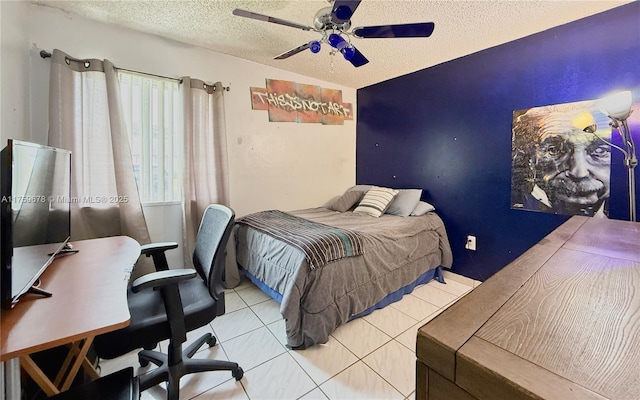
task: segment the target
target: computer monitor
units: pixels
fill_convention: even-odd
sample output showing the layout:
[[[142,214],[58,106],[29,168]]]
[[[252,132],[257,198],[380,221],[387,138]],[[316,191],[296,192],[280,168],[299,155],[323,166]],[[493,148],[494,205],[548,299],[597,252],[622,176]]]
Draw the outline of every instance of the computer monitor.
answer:
[[[8,144],[0,153],[1,165],[0,181],[1,199],[1,271],[1,295],[3,308],[12,308],[22,295],[31,292],[38,293],[36,282],[58,253],[65,247],[70,237],[70,225],[71,151],[22,141],[9,139]]]

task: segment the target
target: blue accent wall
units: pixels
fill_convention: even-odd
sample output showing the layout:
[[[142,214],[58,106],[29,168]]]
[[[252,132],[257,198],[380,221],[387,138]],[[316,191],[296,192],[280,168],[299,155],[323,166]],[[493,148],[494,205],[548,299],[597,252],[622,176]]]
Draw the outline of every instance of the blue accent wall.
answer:
[[[446,226],[454,255],[454,272],[483,281],[513,260],[566,220],[566,216],[510,209],[511,135],[513,111],[531,107],[595,99],[618,89],[634,90],[634,101],[640,100],[640,2],[634,2],[605,12],[423,70],[358,90],[356,177],[358,183],[400,188],[424,188],[423,199],[435,205]],[[610,218],[628,219],[627,171],[622,162],[622,154],[612,149]],[[468,233],[477,236],[477,252],[468,251],[464,247]],[[640,188],[640,168],[636,168],[636,186]],[[636,143],[640,143],[640,132],[633,132]],[[618,134],[612,136],[614,143],[620,143]]]

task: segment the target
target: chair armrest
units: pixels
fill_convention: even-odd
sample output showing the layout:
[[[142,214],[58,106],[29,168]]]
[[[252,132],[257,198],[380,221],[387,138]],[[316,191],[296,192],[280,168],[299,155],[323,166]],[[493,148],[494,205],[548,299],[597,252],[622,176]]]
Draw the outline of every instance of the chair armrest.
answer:
[[[147,288],[161,288],[165,286],[179,283],[179,282],[191,279],[197,275],[196,271],[192,269],[175,269],[173,270],[169,270],[153,272],[145,275],[135,280],[132,285],[131,290],[135,293]]]
[[[152,257],[156,271],[164,271],[169,270],[169,268],[165,253],[166,250],[174,249],[178,247],[178,244],[174,242],[161,242],[157,243],[153,243],[144,245],[141,246],[141,254],[142,254],[148,257]]]
[[[140,246],[141,248],[141,254],[145,255],[148,257],[157,252],[163,252],[167,250],[174,249],[178,247],[178,243],[174,242],[160,242],[156,243],[152,243]]]

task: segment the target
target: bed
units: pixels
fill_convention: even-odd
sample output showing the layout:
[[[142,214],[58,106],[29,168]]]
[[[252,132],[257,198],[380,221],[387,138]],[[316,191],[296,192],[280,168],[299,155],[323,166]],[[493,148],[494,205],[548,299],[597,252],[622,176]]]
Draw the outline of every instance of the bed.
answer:
[[[239,218],[235,227],[236,257],[240,270],[265,292],[280,303],[280,311],[285,321],[288,346],[294,349],[303,349],[318,343],[326,343],[331,333],[342,324],[398,300],[417,286],[436,278],[442,282],[442,267],[451,267],[452,255],[443,222],[435,212],[428,212],[418,216],[402,216],[383,214],[376,218],[361,212],[337,211],[333,208],[319,207],[284,213],[276,210],[269,210]],[[301,246],[297,240],[317,236],[322,244],[310,250]],[[326,245],[332,240],[317,233],[325,227],[333,236],[336,246]],[[301,226],[312,231],[301,235],[296,230]],[[280,232],[274,232],[276,224],[285,226]]]

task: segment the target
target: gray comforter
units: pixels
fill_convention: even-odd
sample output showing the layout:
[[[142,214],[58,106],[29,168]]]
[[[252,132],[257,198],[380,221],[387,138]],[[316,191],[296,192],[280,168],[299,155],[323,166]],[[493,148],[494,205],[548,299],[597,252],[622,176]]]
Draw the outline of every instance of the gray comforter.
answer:
[[[433,212],[417,217],[400,217],[386,214],[379,218],[352,212],[341,213],[322,208],[315,208],[289,212],[296,216],[328,225],[363,233],[364,254],[334,261],[320,268],[311,269],[302,251],[268,235],[243,225],[236,225],[236,256],[239,265],[271,289],[282,295],[280,311],[285,320],[288,345],[292,348],[305,348],[318,343],[325,343],[333,331],[352,316],[358,314],[380,301],[387,295],[413,282],[423,273],[438,266],[451,267],[452,261],[451,250],[442,220]]]

